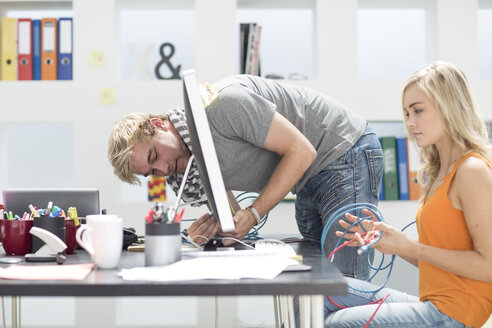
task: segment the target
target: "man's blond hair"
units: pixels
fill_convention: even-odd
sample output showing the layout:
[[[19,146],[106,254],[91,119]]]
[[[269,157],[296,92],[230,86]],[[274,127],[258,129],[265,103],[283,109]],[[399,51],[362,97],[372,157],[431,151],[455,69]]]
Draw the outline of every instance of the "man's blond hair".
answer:
[[[119,177],[122,181],[132,184],[140,184],[140,181],[133,171],[132,163],[133,147],[140,142],[150,142],[153,137],[156,133],[156,126],[151,123],[151,119],[156,118],[163,120],[169,120],[167,115],[159,115],[140,113],[133,113],[126,116],[116,124],[111,131],[108,146],[108,158],[114,169],[114,174]]]

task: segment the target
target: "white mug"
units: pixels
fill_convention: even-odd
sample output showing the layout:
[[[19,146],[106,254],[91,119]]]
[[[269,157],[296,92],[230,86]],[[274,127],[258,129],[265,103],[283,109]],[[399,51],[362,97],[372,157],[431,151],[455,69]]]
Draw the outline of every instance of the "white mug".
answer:
[[[77,231],[76,235],[76,239],[80,246],[84,248],[91,256],[92,259],[99,268],[104,269],[112,269],[117,267],[120,259],[123,242],[123,219],[118,217],[117,215],[88,215],[86,218],[86,225],[82,225]]]

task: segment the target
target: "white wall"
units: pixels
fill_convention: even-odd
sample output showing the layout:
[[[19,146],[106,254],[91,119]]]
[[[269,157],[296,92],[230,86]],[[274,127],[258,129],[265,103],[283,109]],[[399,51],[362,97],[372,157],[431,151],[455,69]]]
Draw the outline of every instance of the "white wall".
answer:
[[[129,200],[121,183],[116,179],[106,158],[107,138],[112,125],[125,114],[137,111],[160,113],[182,103],[182,81],[121,80],[117,8],[121,7],[160,8],[195,7],[196,30],[195,51],[195,65],[201,81],[213,81],[225,76],[237,73],[238,43],[236,12],[238,7],[262,6],[295,7],[299,2],[275,0],[265,5],[263,1],[206,0],[168,1],[147,0],[136,3],[128,0],[73,0],[74,26],[74,81],[18,82],[0,82],[0,132],[3,140],[0,144],[0,184],[1,188],[25,186],[29,181],[36,187],[46,187],[44,180],[37,179],[48,170],[42,159],[24,157],[8,152],[9,147],[5,132],[12,123],[45,124],[62,124],[74,127],[71,136],[73,158],[65,159],[66,153],[57,154],[59,161],[52,161],[50,165],[72,166],[70,187],[100,188],[102,207],[123,217],[126,225],[135,227],[138,232],[143,232],[143,218],[150,205],[144,200]],[[318,0],[306,3],[315,9],[313,54],[315,78],[296,82],[322,91],[345,103],[371,121],[400,121],[400,90],[405,80],[358,80],[357,20],[359,4],[366,4],[365,0]],[[434,33],[436,42],[435,59],[448,60],[460,66],[468,75],[486,119],[492,120],[492,80],[480,80],[478,71],[477,18],[478,0],[424,0],[417,3],[432,2],[435,11],[429,33]],[[82,298],[65,300],[25,298],[24,327],[37,326],[30,314],[36,304],[65,304],[72,315],[58,323],[55,315],[44,318],[51,326],[87,326],[95,307],[105,309],[99,318],[106,328],[117,324],[117,311],[126,306],[123,299],[104,299]],[[281,205],[270,214],[270,218],[262,233],[296,233],[292,202]],[[412,202],[381,202],[381,209],[390,222],[401,227],[415,214],[417,205]],[[189,301],[189,308],[197,321],[189,325],[213,327],[214,298],[197,298]],[[8,9],[70,8],[70,1],[0,1],[0,14]],[[394,271],[390,285],[415,294],[417,290],[415,271],[403,265]],[[8,178],[21,160],[31,164],[23,173],[24,181],[12,181]],[[233,313],[244,298],[223,301],[221,312]],[[256,319],[249,309],[239,306],[237,317],[252,323]],[[116,98],[115,103],[101,104],[101,92],[107,89],[113,90]],[[103,66],[90,65],[90,58],[94,51],[104,54],[106,59]],[[26,149],[30,148],[32,138],[38,138],[39,131],[35,131],[26,139],[17,136]],[[185,218],[197,217],[202,210],[187,208]],[[152,302],[172,303],[172,300],[152,298]],[[63,186],[64,181],[57,181],[53,175],[54,186]],[[266,323],[272,326],[274,313]],[[222,322],[231,322],[230,314]],[[129,194],[141,192],[146,189],[139,189]],[[395,1],[379,1],[387,4]],[[237,321],[233,325],[243,325]]]

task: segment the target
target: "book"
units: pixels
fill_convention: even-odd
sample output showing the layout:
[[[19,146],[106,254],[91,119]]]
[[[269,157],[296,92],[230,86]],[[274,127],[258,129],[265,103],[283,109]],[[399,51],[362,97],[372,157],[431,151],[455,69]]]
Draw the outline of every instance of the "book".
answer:
[[[382,146],[384,154],[384,171],[383,175],[384,179],[384,192],[385,200],[399,200],[398,171],[397,161],[396,146],[396,137],[392,136],[386,136],[381,138],[382,142]]]
[[[408,172],[407,149],[407,137],[397,137],[396,140],[396,148],[398,168],[398,175],[399,197],[400,200],[409,200],[409,179]]]

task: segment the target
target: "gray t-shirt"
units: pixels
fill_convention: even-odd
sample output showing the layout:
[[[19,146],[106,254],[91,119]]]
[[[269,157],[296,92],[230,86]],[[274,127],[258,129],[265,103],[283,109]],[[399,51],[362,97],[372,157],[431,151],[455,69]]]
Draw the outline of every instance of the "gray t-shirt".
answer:
[[[280,159],[279,155],[263,148],[264,144],[274,113],[277,112],[289,120],[311,143],[317,151],[317,157],[292,190],[293,194],[299,191],[307,181],[352,147],[365,130],[366,121],[348,107],[323,94],[311,89],[249,75],[238,75],[218,81],[214,85],[220,96],[207,107],[207,114],[225,185],[228,190],[261,192],[270,178]]]

